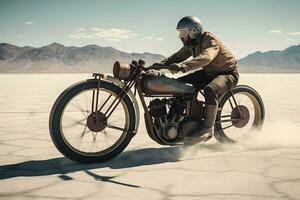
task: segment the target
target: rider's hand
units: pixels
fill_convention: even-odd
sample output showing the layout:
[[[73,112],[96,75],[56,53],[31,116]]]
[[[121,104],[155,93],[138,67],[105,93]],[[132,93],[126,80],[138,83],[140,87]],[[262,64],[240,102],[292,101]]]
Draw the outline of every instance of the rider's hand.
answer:
[[[174,63],[170,65],[169,68],[168,68],[171,73],[174,74],[180,71],[183,72],[185,72],[185,66],[182,64],[178,63]]]
[[[162,63],[154,63],[150,66],[149,67],[149,68],[154,69],[158,69],[163,66],[165,65]]]
[[[162,63],[153,63],[152,66],[164,66],[164,64]]]

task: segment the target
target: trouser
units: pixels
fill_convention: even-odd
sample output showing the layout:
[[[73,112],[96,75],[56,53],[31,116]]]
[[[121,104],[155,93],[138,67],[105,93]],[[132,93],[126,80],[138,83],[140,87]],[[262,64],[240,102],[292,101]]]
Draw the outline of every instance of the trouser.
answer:
[[[228,91],[237,85],[239,77],[237,70],[235,69],[234,71],[209,75],[208,75],[206,71],[202,70],[199,70],[187,75],[178,78],[176,79],[185,83],[189,83],[198,88],[203,89],[205,101],[206,104],[215,105],[217,105],[218,101],[218,95]]]

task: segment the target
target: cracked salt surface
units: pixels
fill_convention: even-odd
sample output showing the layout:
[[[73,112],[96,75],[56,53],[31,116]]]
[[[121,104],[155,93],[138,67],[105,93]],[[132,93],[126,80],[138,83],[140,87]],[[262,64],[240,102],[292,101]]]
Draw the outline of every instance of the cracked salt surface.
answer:
[[[300,91],[298,87],[300,83],[300,74],[241,74],[240,84],[247,84],[255,88],[261,95],[264,101],[266,109],[266,119],[264,127],[261,131],[253,133],[239,143],[229,145],[217,143],[214,139],[207,143],[185,148],[181,147],[163,147],[150,140],[146,133],[145,127],[142,119],[140,124],[139,133],[132,141],[125,152],[110,162],[98,164],[86,165],[75,163],[63,157],[55,148],[50,138],[48,130],[48,117],[53,102],[63,89],[75,82],[90,77],[90,74],[46,74],[24,75],[2,75],[0,79],[0,199],[97,199],[101,198],[112,199],[168,199],[172,200],[183,199],[264,199],[300,199],[300,137],[299,133],[300,121],[298,116],[300,109],[299,103]],[[291,89],[286,91],[286,85]]]

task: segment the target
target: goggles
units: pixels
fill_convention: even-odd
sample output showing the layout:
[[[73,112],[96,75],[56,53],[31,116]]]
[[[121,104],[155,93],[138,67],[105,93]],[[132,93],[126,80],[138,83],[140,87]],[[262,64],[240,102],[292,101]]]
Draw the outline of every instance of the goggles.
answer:
[[[178,33],[179,31],[178,37],[180,38],[184,38],[188,36],[188,29],[187,28],[183,28],[181,29],[177,29]]]

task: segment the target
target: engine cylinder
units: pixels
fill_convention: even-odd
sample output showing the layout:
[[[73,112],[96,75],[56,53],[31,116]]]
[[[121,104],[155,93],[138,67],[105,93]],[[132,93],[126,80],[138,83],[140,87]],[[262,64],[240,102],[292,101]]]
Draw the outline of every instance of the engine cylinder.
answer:
[[[151,101],[149,105],[150,111],[149,109],[150,114],[154,117],[161,117],[167,114],[166,109],[166,105],[159,99],[155,99]]]

